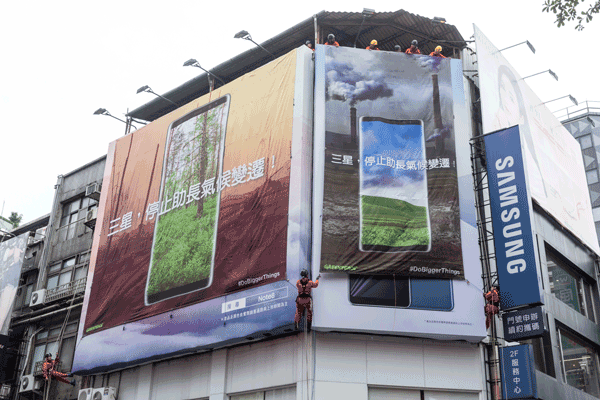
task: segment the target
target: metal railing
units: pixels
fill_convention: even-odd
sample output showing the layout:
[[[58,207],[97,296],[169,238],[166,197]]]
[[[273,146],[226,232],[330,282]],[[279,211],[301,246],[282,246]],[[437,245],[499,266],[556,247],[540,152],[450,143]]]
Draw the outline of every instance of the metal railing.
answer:
[[[47,290],[44,303],[47,303],[64,298],[70,297],[77,293],[86,291],[85,290],[87,278],[83,278]]]
[[[560,122],[588,114],[600,114],[600,101],[589,101],[588,100],[578,103],[580,104],[576,106],[571,106],[552,112]]]
[[[43,376],[42,368],[44,363],[44,361],[40,361],[35,363],[33,373],[34,376],[37,377]],[[68,372],[64,370],[61,361],[59,361],[55,364],[54,369],[55,371],[64,372]]]

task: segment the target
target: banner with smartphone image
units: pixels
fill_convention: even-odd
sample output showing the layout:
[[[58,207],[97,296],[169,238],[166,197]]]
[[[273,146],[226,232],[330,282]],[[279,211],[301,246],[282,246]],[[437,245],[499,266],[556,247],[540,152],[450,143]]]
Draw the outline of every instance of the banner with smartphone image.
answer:
[[[325,108],[317,111],[324,114],[324,160],[322,169],[315,172],[321,176],[323,194],[320,257],[320,272],[332,272],[382,274],[435,278],[464,278],[454,124],[451,60],[425,56],[414,56],[389,52],[366,52],[360,49],[324,47],[325,59],[324,84]]]
[[[138,361],[232,341],[293,325],[295,291],[294,283],[286,282],[287,275],[296,276],[308,264],[310,225],[310,157],[304,156],[311,147],[311,95],[312,88],[311,51],[304,47],[235,80],[112,143],[109,149],[91,260],[89,284],[84,302],[83,323],[73,369],[80,371],[102,371],[118,365],[133,365]],[[95,354],[99,346],[103,347],[102,358]]]

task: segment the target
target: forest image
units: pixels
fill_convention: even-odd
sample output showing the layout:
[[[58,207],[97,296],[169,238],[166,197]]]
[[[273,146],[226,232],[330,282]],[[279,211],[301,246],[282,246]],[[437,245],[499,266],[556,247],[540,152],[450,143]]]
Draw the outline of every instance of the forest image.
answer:
[[[218,105],[198,110],[172,125],[166,145],[160,200],[160,214],[156,223],[147,294],[150,300],[158,294],[167,291],[173,295],[181,294],[208,286],[213,263],[220,191],[228,182],[220,176],[228,109],[228,102],[217,101]],[[183,288],[182,293],[173,293],[173,289]]]

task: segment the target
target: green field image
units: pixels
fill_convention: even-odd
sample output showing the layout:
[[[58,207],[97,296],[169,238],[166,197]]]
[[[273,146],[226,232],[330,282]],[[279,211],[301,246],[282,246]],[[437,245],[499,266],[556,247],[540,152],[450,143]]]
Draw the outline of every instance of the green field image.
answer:
[[[427,215],[427,208],[423,206],[416,206],[401,200],[381,197],[361,195],[362,229],[361,244],[366,245],[377,245],[395,247],[422,245],[429,245],[430,238]]]
[[[148,295],[152,295],[169,289],[182,286],[186,284],[208,278],[211,270],[217,200],[217,196],[212,196],[204,202],[204,210],[202,218],[196,219],[197,208],[196,204],[173,211],[161,216],[157,228],[157,234],[155,238],[152,272],[148,286]]]

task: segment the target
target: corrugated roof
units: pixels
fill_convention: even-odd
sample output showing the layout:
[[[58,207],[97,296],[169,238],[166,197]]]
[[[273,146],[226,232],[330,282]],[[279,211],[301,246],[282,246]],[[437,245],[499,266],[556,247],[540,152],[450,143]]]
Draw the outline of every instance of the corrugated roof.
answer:
[[[322,11],[264,42],[260,44],[277,57],[283,55],[304,44],[306,40],[315,41],[315,18],[317,22],[317,37],[320,44],[329,33],[334,33],[340,45],[352,47],[360,29],[360,34],[355,47],[364,48],[375,38],[382,50],[394,51],[395,45],[400,45],[403,50],[410,46],[411,40],[416,39],[423,54],[429,54],[438,44],[444,47],[443,55],[458,57],[458,53],[453,54],[453,49],[463,49],[467,44],[454,25],[434,23],[432,19],[413,14],[403,10],[392,12],[377,13],[363,20],[363,13]],[[211,69],[211,73],[229,82],[271,61],[272,57],[259,47],[255,47]],[[181,106],[207,93],[209,89],[207,75],[203,73],[162,95]],[[126,114],[131,117],[148,121],[152,121],[175,109],[175,106],[158,97]],[[216,82],[217,87],[221,83]]]

